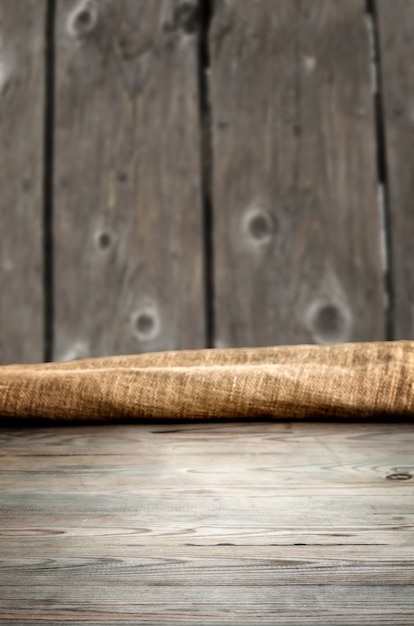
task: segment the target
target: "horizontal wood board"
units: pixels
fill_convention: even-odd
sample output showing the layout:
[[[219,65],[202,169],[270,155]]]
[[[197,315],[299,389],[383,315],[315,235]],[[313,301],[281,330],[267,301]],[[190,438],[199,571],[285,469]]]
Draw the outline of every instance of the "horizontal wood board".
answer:
[[[345,625],[412,624],[414,620],[414,464],[413,460],[414,430],[413,424],[266,423],[229,423],[9,429],[0,429],[0,622],[90,624],[330,624]]]

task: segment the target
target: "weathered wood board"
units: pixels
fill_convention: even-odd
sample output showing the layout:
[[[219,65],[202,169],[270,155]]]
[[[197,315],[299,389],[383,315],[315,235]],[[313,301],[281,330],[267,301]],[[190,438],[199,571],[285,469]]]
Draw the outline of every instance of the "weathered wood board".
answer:
[[[414,234],[414,148],[413,131],[414,91],[414,3],[409,0],[377,0],[377,6],[381,68],[381,80],[385,137],[386,182],[389,217],[390,266],[392,289],[392,308],[393,334],[395,339],[414,339],[414,277],[412,257]]]
[[[384,269],[381,251],[381,219],[378,199],[374,108],[370,62],[370,41],[364,0],[265,0],[259,1],[216,2],[210,37],[213,158],[213,178],[216,346],[253,345],[384,339],[385,330]]]
[[[56,28],[56,105],[54,215],[55,261],[55,359],[205,346],[205,334],[198,84],[197,18],[195,0],[182,5],[178,0],[103,0],[99,2],[58,0]]]
[[[45,0],[26,0],[15,2],[0,0],[0,238],[0,363],[41,361],[43,357],[44,324],[43,319],[43,183],[44,163],[43,158],[45,90]]]
[[[208,132],[201,139],[199,112],[209,94],[199,94],[200,65],[199,34],[206,35],[208,24],[199,19],[200,1],[160,0],[56,0],[55,56],[47,60],[55,69],[55,105],[54,152],[45,166],[45,82],[46,0],[0,1],[0,292],[0,363],[42,360],[51,319],[44,320],[48,299],[54,301],[54,359],[177,348],[205,346],[210,321],[216,346],[373,340],[387,338],[386,325],[395,339],[414,338],[414,282],[410,265],[411,235],[414,230],[411,119],[413,88],[414,9],[411,0],[376,0],[371,3],[376,11],[380,52],[380,136],[384,125],[385,145],[377,145],[367,7],[365,0],[246,0],[211,2],[210,57],[211,151]],[[203,192],[201,153],[212,155],[213,263],[211,284],[204,265],[204,243]],[[43,223],[45,167],[54,169],[53,208],[53,248],[54,294],[44,275],[43,244],[52,225]],[[377,157],[382,164],[388,231],[384,237],[378,193]],[[390,243],[388,258],[391,315],[386,314],[385,264],[381,241]],[[213,285],[214,320],[207,320],[212,305],[204,299]]]
[[[414,428],[413,424],[337,423],[298,423],[220,423],[0,430],[0,622],[27,624],[44,623],[216,625],[231,624],[381,625],[412,625],[414,620],[414,553],[413,462]]]

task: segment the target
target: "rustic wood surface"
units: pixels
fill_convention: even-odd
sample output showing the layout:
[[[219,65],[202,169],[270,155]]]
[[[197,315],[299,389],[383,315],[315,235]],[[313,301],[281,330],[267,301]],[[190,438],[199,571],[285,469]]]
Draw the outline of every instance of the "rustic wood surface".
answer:
[[[27,0],[20,2],[0,1],[0,236],[0,363],[39,361],[43,359],[43,229],[43,179],[44,165],[43,158],[45,58],[45,0]]]
[[[414,195],[414,144],[412,135],[414,98],[414,3],[407,0],[377,0],[380,51],[381,57],[381,79],[384,120],[386,169],[384,173],[390,217],[388,234],[391,240],[390,253],[390,270],[391,274],[394,338],[414,338],[414,274],[412,270],[411,256],[414,225],[413,199]]]
[[[195,0],[181,4],[176,0],[129,0],[93,2],[58,0],[56,20],[56,92],[54,222],[55,246],[55,359],[205,346],[205,339],[199,121],[197,46]]]
[[[410,263],[413,187],[411,138],[413,87],[414,8],[412,0],[239,0],[235,2],[204,0],[20,0],[0,0],[0,291],[0,363],[36,361],[179,348],[414,338],[414,283]]]
[[[103,624],[328,624],[347,625],[412,624],[414,620],[414,493],[413,464],[414,428],[413,424],[341,423],[238,423],[162,424],[0,430],[0,622],[18,624],[66,623]]]
[[[221,346],[383,339],[385,330],[383,268],[380,243],[380,216],[378,200],[374,108],[370,61],[370,39],[364,0],[315,0],[311,2],[286,0],[216,2],[210,34],[213,162],[214,247],[216,308],[216,345]]]

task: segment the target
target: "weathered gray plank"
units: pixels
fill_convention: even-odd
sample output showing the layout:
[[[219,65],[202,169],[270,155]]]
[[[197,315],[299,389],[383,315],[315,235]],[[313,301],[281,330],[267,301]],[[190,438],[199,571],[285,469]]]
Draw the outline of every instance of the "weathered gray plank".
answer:
[[[318,626],[322,623],[338,626],[382,625],[411,626],[414,613],[414,599],[411,585],[392,586],[322,585],[316,583],[306,586],[260,585],[240,586],[228,584],[224,586],[222,578],[214,585],[191,585],[192,593],[178,584],[164,586],[158,583],[150,586],[139,585],[139,577],[128,587],[118,589],[124,600],[115,606],[106,586],[82,586],[71,583],[40,586],[31,585],[26,587],[29,599],[22,602],[14,586],[4,587],[6,598],[0,601],[0,609],[4,620],[17,620],[21,623],[33,623],[33,614],[41,620],[54,619],[60,624],[63,619],[104,624],[108,623],[157,625],[164,624],[197,626],[201,623],[218,625],[239,624],[254,626],[261,624],[289,624]],[[223,606],[219,600],[224,596],[232,600]],[[83,604],[84,610],[79,613],[79,604]]]
[[[216,2],[210,38],[215,240],[216,344],[220,346],[383,339],[385,326],[383,272],[381,256],[380,217],[377,194],[375,127],[369,57],[369,41],[364,0],[262,1],[239,0],[235,2]]]
[[[202,347],[205,341],[202,231],[198,102],[197,26],[195,0],[182,5],[176,0],[125,0],[114,2],[107,0],[98,3],[60,0],[57,4],[56,53],[55,232],[55,359],[189,347]]]
[[[45,429],[2,429],[0,443],[0,621],[12,620],[16,623],[48,622],[186,624],[412,624],[414,616],[414,559],[413,462],[414,426],[410,424],[241,423],[150,425]],[[397,473],[406,475],[405,481],[389,478]]]
[[[410,0],[379,0],[377,4],[381,69],[381,80],[385,133],[387,198],[389,202],[390,248],[390,268],[393,292],[393,334],[395,339],[414,338],[414,275],[412,269],[412,245],[414,234],[414,213],[413,209],[414,185],[414,148],[413,133],[414,80],[414,5]]]
[[[34,362],[43,360],[43,262],[42,253],[43,153],[45,78],[45,0],[24,0],[17,2],[0,0],[0,228],[1,232],[0,259],[0,363],[19,362]]]

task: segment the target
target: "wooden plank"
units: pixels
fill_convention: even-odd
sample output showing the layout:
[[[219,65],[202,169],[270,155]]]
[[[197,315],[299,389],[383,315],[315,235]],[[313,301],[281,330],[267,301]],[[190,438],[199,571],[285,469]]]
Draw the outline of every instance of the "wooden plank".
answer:
[[[414,598],[412,591],[414,560],[413,462],[414,424],[268,423],[209,423],[162,425],[5,429],[0,430],[0,618],[23,624],[48,622],[106,624],[335,624],[342,625],[413,624]],[[405,473],[405,481],[394,478]]]
[[[62,359],[167,349],[204,347],[205,343],[203,279],[202,214],[201,210],[196,0],[181,5],[177,0],[137,0],[103,1],[98,3],[61,0],[57,2],[56,55],[55,230],[55,359]]]
[[[311,2],[284,0],[217,2],[210,33],[214,200],[216,345],[258,345],[383,339],[385,330],[383,270],[380,240],[380,217],[377,194],[375,127],[369,57],[369,41],[364,0],[315,0]]]
[[[259,624],[303,624],[317,626],[324,622],[330,625],[351,626],[370,625],[411,626],[414,607],[412,587],[408,585],[397,587],[390,585],[371,588],[345,585],[331,587],[327,585],[311,584],[306,587],[258,585],[242,587],[228,585],[224,587],[220,578],[215,586],[192,585],[191,606],[184,590],[179,585],[165,586],[158,584],[147,587],[139,585],[139,577],[127,589],[119,588],[124,596],[124,601],[114,607],[111,594],[107,593],[108,587],[86,587],[71,583],[63,585],[56,583],[52,586],[31,585],[27,587],[30,600],[22,602],[14,586],[4,588],[8,599],[0,602],[0,607],[4,620],[19,620],[18,624],[33,623],[33,614],[46,622],[52,618],[60,624],[62,620],[79,621],[79,603],[84,604],[84,611],[80,614],[87,624],[131,624],[159,625],[164,624],[197,626],[201,623],[218,625],[237,624],[252,626]],[[231,595],[233,603],[217,607],[217,601],[225,594]],[[62,605],[57,602],[56,598],[63,599]]]
[[[45,0],[24,0],[20,2],[0,0],[0,226],[2,235],[0,251],[0,363],[41,361],[43,357],[43,274],[42,230],[43,216],[43,151],[45,88]]]
[[[377,5],[381,69],[381,78],[385,140],[386,177],[390,232],[390,267],[393,295],[392,307],[393,327],[393,337],[397,339],[414,337],[414,281],[411,262],[412,244],[414,233],[414,213],[412,209],[412,200],[414,193],[413,161],[414,157],[414,144],[412,136],[414,97],[413,62],[414,46],[414,4],[408,0],[397,0],[393,1],[379,0]]]

